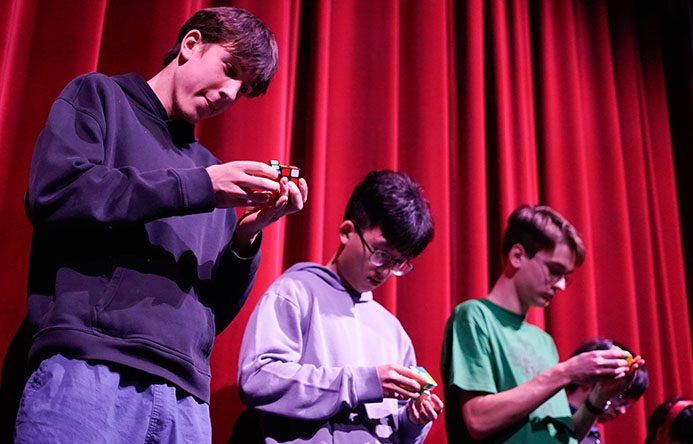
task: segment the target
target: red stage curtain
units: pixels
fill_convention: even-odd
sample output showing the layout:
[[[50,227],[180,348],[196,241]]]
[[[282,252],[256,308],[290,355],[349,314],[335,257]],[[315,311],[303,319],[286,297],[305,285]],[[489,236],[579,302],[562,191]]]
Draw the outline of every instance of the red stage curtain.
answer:
[[[200,126],[199,137],[223,160],[277,158],[303,167],[311,187],[306,210],[267,230],[263,246],[263,261],[252,296],[233,324],[218,338],[214,352],[212,410],[215,443],[225,442],[242,407],[235,389],[237,355],[246,320],[264,289],[290,264],[304,260],[326,262],[337,246],[337,228],[352,187],[371,169],[391,168],[407,172],[425,186],[436,219],[436,236],[430,247],[415,261],[416,271],[377,290],[376,297],[399,317],[412,338],[420,362],[440,381],[439,362],[444,324],[453,307],[466,299],[484,297],[500,269],[500,237],[507,214],[520,203],[547,203],[566,215],[583,234],[589,255],[574,284],[544,312],[531,312],[530,319],[551,332],[564,359],[582,340],[599,335],[615,338],[644,355],[651,371],[652,387],[629,414],[605,427],[608,444],[644,441],[646,416],[664,399],[675,394],[693,395],[693,358],[669,115],[659,16],[625,1],[427,0],[401,2],[396,0],[283,1],[121,0],[2,0],[0,10],[4,49],[0,73],[0,243],[3,253],[0,281],[4,306],[0,314],[0,358],[4,356],[25,314],[26,275],[31,233],[22,202],[33,144],[54,98],[71,78],[94,69],[109,74],[136,71],[148,78],[157,71],[182,22],[199,7],[228,4],[252,10],[275,31],[280,49],[280,68],[266,96],[238,102],[229,112]],[[445,443],[443,420],[436,422],[428,442]]]

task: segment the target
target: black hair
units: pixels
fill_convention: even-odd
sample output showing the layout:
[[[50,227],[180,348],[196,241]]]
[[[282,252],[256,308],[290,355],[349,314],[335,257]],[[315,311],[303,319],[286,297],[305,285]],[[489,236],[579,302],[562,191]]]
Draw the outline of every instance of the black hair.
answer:
[[[689,405],[680,412],[673,421],[669,430],[668,441],[683,444],[693,444],[693,405]],[[657,435],[659,430],[664,424],[671,409],[677,402],[687,400],[682,397],[675,397],[664,402],[657,407],[648,420],[647,425],[647,436],[644,444],[651,444],[657,442]]]
[[[642,364],[634,373],[632,382],[628,388],[623,394],[624,397],[636,402],[642,396],[649,385],[649,373],[645,364]],[[585,342],[572,353],[571,357],[573,357],[586,352],[598,350],[608,350],[615,346],[634,355],[632,351],[624,345],[618,342],[608,338],[596,338]],[[570,384],[565,387],[567,392],[572,393],[580,386],[576,384]]]
[[[230,7],[213,7],[199,10],[185,22],[179,31],[176,44],[164,55],[163,63],[165,67],[174,60],[180,52],[182,40],[189,31],[196,30],[200,32],[203,43],[216,43],[225,46],[229,51],[233,60],[241,72],[248,74],[250,78],[247,96],[253,97],[263,94],[267,89],[276,69],[278,61],[278,55],[277,44],[273,33],[259,19],[249,12],[242,9]]]
[[[521,244],[531,259],[537,252],[544,250],[551,251],[558,242],[566,242],[573,252],[576,266],[580,266],[584,262],[585,251],[582,239],[576,229],[558,212],[547,206],[534,206],[524,205],[515,209],[508,219],[508,223],[503,238],[503,252],[506,257],[514,244]]]
[[[391,246],[406,257],[415,257],[419,255],[433,238],[434,228],[429,201],[423,196],[423,188],[406,174],[389,170],[382,170],[368,173],[363,181],[356,186],[351,195],[345,211],[344,220],[352,220],[361,230],[376,227],[381,229],[383,236]]]

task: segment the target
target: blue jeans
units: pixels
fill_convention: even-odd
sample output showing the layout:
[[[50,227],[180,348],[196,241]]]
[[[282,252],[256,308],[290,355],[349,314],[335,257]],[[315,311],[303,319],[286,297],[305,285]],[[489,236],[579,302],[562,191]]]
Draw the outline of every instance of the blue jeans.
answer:
[[[27,382],[19,407],[16,424],[16,443],[122,443],[127,444],[150,443],[211,443],[211,425],[208,405],[190,396],[180,396],[171,385],[141,381],[139,377],[119,373],[104,365],[93,365],[85,361],[68,359],[60,355],[56,355],[43,361]]]

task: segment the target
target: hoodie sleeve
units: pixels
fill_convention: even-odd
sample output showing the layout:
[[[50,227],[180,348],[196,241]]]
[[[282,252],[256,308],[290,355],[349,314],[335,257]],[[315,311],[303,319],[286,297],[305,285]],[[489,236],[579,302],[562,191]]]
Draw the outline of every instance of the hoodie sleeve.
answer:
[[[261,231],[252,246],[252,250],[247,257],[240,256],[233,250],[231,242],[221,254],[218,260],[214,277],[208,290],[212,296],[210,302],[215,314],[216,335],[220,334],[233,320],[245,303],[253,286],[256,274],[259,267],[261,256],[260,248],[262,237]]]
[[[303,364],[301,361],[304,329],[302,325],[305,321],[296,298],[278,292],[275,284],[259,301],[247,325],[240,353],[238,376],[240,396],[243,402],[264,412],[305,420],[319,420],[331,417],[344,408],[352,408],[360,404],[382,401],[383,395],[376,368]],[[301,291],[296,287],[293,291]]]
[[[104,84],[104,76],[89,75],[80,77],[69,84],[54,103],[46,123],[37,140],[31,165],[29,185],[25,201],[27,213],[33,223],[89,222],[114,223],[141,223],[168,216],[211,211],[214,207],[214,195],[210,178],[203,167],[174,169],[168,168],[143,172],[132,166],[116,168],[110,165],[116,151],[133,153],[144,148],[140,146],[110,146],[113,132],[128,130],[117,126],[117,120],[112,113],[109,121],[107,107],[115,107],[123,100]]]

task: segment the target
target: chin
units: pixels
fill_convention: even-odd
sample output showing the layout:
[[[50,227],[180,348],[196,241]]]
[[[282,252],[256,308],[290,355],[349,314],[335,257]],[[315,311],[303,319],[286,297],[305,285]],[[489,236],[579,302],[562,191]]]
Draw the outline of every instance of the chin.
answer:
[[[542,307],[547,307],[551,304],[552,300],[553,299],[545,296],[541,296],[538,300],[537,302],[537,306]]]
[[[197,124],[198,122],[207,117],[202,113],[194,112],[184,116],[184,120],[189,123],[193,125]]]
[[[378,287],[377,286],[369,285],[370,284],[366,284],[357,289],[358,292],[363,293],[368,292],[373,290]]]
[[[368,287],[367,283],[360,283],[348,280],[344,276],[340,275],[340,278],[344,287],[348,289],[359,293],[363,293],[370,290]]]

